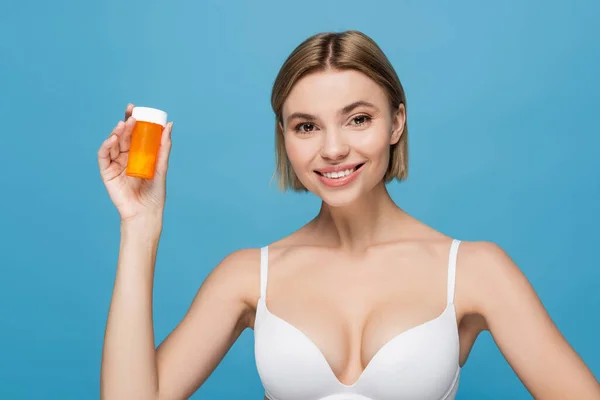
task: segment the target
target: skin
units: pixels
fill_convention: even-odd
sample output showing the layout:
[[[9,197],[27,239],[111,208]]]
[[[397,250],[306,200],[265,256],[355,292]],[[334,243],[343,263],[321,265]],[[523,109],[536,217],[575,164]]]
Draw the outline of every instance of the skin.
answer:
[[[391,111],[384,91],[374,82],[356,71],[326,71],[306,76],[296,84],[283,106],[283,131],[288,158],[301,182],[323,201],[318,216],[292,234],[270,245],[267,301],[270,311],[297,327],[319,347],[339,380],[346,384],[354,383],[378,349],[394,336],[440,315],[446,306],[447,261],[451,238],[416,220],[392,201],[382,180],[388,164],[389,146],[400,139],[405,118],[404,106]],[[98,152],[100,172],[109,194],[121,216],[121,245],[114,289],[106,329],[101,371],[101,399],[185,399],[192,395],[210,375],[245,328],[253,328],[259,292],[260,249],[242,249],[231,254],[215,267],[200,287],[185,317],[155,351],[152,321],[152,284],[155,259],[162,227],[171,125],[164,130],[156,176],[152,183],[124,176],[132,120],[130,104],[126,111],[126,123],[119,123]],[[600,384],[555,326],[527,279],[506,253],[492,242],[462,242],[458,255],[455,300],[460,340],[460,365],[464,365],[478,333],[488,329],[505,357],[534,399],[600,399]],[[330,188],[321,183],[314,169],[353,162],[365,162],[356,180],[344,188]],[[344,114],[339,111],[355,101],[370,102],[373,106],[361,105]],[[313,118],[287,118],[295,113],[311,114]]]

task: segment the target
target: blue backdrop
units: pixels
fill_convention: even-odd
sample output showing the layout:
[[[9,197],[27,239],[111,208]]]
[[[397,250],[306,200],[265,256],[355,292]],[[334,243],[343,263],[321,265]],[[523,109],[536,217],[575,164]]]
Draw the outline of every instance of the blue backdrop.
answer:
[[[600,376],[599,315],[600,258],[598,244],[600,173],[598,114],[600,35],[600,3],[593,1],[509,1],[499,2],[335,1],[269,2],[92,1],[13,1],[3,5],[0,15],[0,113],[2,120],[0,171],[0,300],[2,304],[0,323],[0,399],[89,399],[98,398],[101,349],[119,245],[119,220],[100,180],[95,153],[129,103],[166,109],[174,125],[165,226],[158,258],[155,292],[156,340],[160,343],[183,316],[202,280],[224,256],[238,248],[264,245],[291,232],[313,216],[320,205],[314,196],[279,192],[270,181],[274,168],[273,116],[269,104],[271,85],[284,58],[305,38],[320,31],[361,30],[376,40],[396,67],[407,92],[410,133],[410,178],[406,183],[389,185],[393,197],[404,209],[436,228],[458,239],[495,241],[511,255],[530,280],[559,328],[595,373]],[[458,399],[530,399],[488,334],[481,334],[465,366]],[[263,398],[254,362],[252,331],[247,330],[194,398]]]

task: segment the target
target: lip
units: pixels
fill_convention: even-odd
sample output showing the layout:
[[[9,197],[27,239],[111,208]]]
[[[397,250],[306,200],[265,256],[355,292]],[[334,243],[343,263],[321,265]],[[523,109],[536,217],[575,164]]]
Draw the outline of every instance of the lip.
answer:
[[[325,167],[320,169],[319,169],[314,170],[322,174],[325,173],[337,172],[352,169],[361,164],[364,164],[364,162],[357,162],[357,163],[338,165]]]
[[[364,163],[356,163],[354,164],[348,164],[337,166],[328,167],[321,169],[315,170],[315,173],[321,182],[325,185],[329,187],[342,187],[348,185],[355,180],[363,169]],[[328,178],[322,175],[321,176],[321,172],[334,172],[343,171],[349,169],[353,169],[360,164],[360,167],[352,172],[351,174],[342,178]]]

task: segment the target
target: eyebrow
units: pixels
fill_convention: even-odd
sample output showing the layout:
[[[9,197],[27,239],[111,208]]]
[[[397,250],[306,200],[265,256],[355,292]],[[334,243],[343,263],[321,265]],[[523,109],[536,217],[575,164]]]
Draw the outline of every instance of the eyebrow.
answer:
[[[367,107],[378,111],[378,108],[373,104],[369,102],[362,100],[354,102],[343,107],[340,112],[341,115],[347,115],[355,109],[361,106]],[[297,118],[302,119],[313,121],[318,118],[310,114],[300,112],[296,112],[288,116],[285,123],[289,123],[292,120]]]

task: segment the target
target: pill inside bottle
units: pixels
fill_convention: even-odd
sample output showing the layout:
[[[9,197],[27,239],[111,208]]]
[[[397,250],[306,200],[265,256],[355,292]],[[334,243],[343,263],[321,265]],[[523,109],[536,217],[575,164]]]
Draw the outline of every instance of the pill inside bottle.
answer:
[[[146,179],[153,179],[155,174],[156,165],[163,129],[165,128],[167,120],[167,113],[158,109],[146,107],[134,107],[132,111],[132,116],[136,121],[135,125],[132,132],[126,172],[128,176]]]

